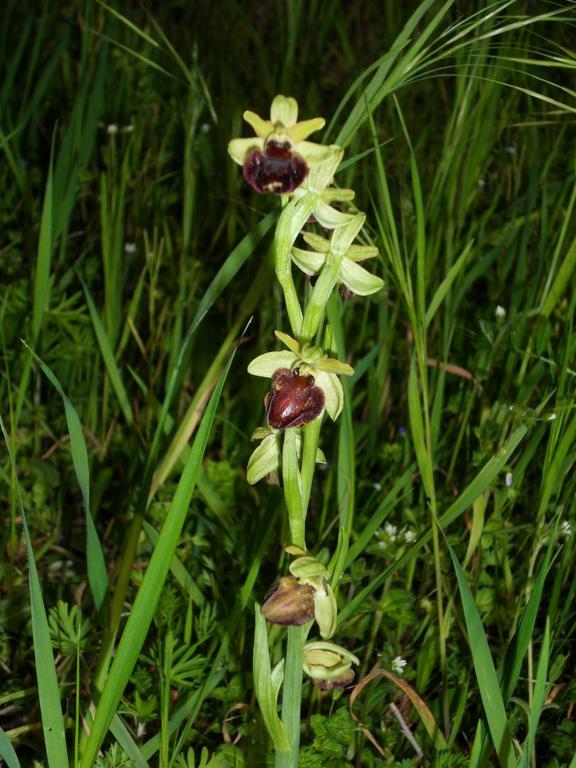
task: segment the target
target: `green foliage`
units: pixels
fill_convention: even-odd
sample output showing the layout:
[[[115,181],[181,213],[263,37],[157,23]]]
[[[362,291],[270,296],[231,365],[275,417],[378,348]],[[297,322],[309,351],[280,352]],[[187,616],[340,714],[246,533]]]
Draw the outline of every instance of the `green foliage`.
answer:
[[[264,3],[156,3],[150,13],[137,4],[9,2],[0,29],[0,184],[0,283],[0,403],[19,478],[6,457],[0,463],[0,727],[23,765],[48,765],[41,713],[59,713],[56,761],[78,765],[88,724],[106,680],[127,676],[114,662],[136,604],[211,394],[233,348],[239,347],[209,435],[192,497],[181,501],[182,530],[163,557],[133,652],[134,671],[105,714],[113,718],[98,765],[271,766],[271,746],[254,701],[252,607],[287,566],[279,490],[245,483],[251,435],[264,417],[265,384],[246,375],[247,362],[270,348],[271,329],[287,327],[272,281],[269,254],[278,205],[251,192],[225,153],[228,138],[239,135],[242,109],[262,111],[278,91],[299,98],[302,119],[321,114],[329,120],[321,140],[346,142],[346,156],[335,183],[355,188],[357,208],[368,213],[361,241],[380,250],[374,271],[387,282],[384,293],[361,300],[336,297],[329,308],[338,348],[354,369],[341,422],[321,427],[325,463],[311,481],[306,541],[313,555],[343,571],[336,588],[341,620],[336,637],[362,660],[357,682],[377,664],[389,671],[397,655],[407,660],[402,679],[422,696],[450,745],[437,754],[414,708],[393,683],[380,678],[368,684],[354,702],[354,713],[386,752],[384,759],[348,715],[349,690],[325,695],[304,687],[301,765],[418,766],[414,749],[387,708],[394,701],[431,766],[497,765],[480,692],[487,682],[485,662],[517,748],[533,743],[530,766],[565,768],[573,763],[575,684],[571,677],[576,597],[576,453],[574,293],[576,176],[573,153],[574,4],[450,2],[366,3]],[[269,632],[272,669],[282,658],[278,632]],[[22,532],[23,511],[29,523],[29,553]],[[435,540],[434,514],[447,537]],[[49,367],[52,380],[20,339]],[[339,524],[349,530],[349,542],[338,538]],[[461,566],[457,578],[447,543]]]
[[[49,610],[48,620],[51,640],[53,646],[60,653],[66,656],[75,654],[79,651],[86,651],[92,639],[93,628],[90,619],[83,618],[77,605],[70,606],[63,601],[59,601],[56,605]]]
[[[346,758],[353,742],[356,726],[350,717],[347,707],[343,706],[338,708],[331,717],[316,714],[311,716],[310,725],[313,735],[313,740],[311,745],[302,748],[299,763],[300,768],[319,768],[323,765],[338,766],[349,766],[353,765]]]

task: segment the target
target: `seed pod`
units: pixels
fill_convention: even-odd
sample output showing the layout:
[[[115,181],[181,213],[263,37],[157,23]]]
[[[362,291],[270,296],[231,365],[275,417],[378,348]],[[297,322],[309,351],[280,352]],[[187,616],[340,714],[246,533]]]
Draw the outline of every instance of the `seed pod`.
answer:
[[[282,429],[301,426],[311,422],[320,415],[324,407],[325,398],[323,390],[316,386],[314,377],[310,375],[300,376],[298,370],[278,369],[272,377],[272,387],[265,399],[265,406],[269,425],[277,429]]]
[[[283,577],[279,580],[278,585],[273,587],[267,594],[261,609],[264,616],[268,622],[284,626],[300,626],[309,622],[314,618],[314,601],[315,589],[310,585],[301,585],[295,577]]]

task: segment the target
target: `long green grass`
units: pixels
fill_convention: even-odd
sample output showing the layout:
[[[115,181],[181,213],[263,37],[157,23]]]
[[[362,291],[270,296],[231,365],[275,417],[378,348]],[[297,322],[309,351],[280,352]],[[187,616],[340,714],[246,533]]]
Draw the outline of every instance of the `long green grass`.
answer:
[[[278,487],[245,482],[252,431],[263,423],[265,386],[245,372],[249,361],[275,344],[273,330],[287,327],[270,257],[279,201],[251,192],[225,150],[230,138],[247,134],[240,118],[245,108],[264,115],[275,93],[297,97],[303,119],[322,114],[328,123],[320,140],[344,145],[347,153],[335,183],[356,189],[355,204],[368,215],[361,239],[380,248],[376,269],[387,287],[369,300],[332,298],[326,311],[339,354],[353,365],[342,417],[320,437],[327,463],[310,486],[307,546],[330,569],[339,604],[338,640],[362,660],[355,687],[326,695],[304,683],[300,765],[576,768],[574,645],[576,637],[576,334],[574,329],[576,249],[576,8],[569,2],[415,0],[407,3],[271,2],[116,3],[8,3],[0,24],[0,140],[1,156],[0,413],[6,449],[0,464],[2,515],[0,561],[0,758],[8,765],[192,768],[273,765],[272,733],[280,721],[259,710],[256,690],[275,700],[269,672],[281,661],[281,632],[268,628],[269,649],[253,667],[252,647],[267,640],[253,610],[286,566],[287,523]]]

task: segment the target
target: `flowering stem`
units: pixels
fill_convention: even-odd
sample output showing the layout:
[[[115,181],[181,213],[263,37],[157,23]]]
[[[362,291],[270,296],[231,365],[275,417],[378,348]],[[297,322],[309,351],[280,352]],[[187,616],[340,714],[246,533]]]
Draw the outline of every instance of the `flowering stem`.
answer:
[[[310,342],[316,334],[323,317],[327,303],[336,284],[337,278],[343,258],[343,254],[330,249],[326,256],[326,261],[321,273],[315,285],[303,318],[301,333],[301,343]]]
[[[321,416],[303,427],[303,442],[301,472],[301,487],[303,516],[305,521],[307,513],[313,478],[316,466],[316,458],[319,442],[319,437],[322,420]]]
[[[292,248],[297,237],[312,213],[317,200],[317,195],[309,194],[301,198],[293,200],[284,207],[276,228],[274,245],[275,255],[275,268],[278,281],[282,288],[289,320],[292,331],[295,335],[299,335],[302,324],[302,309],[296,291],[292,275]]]
[[[282,464],[285,501],[288,513],[292,545],[305,549],[305,514],[302,501],[301,476],[298,461],[296,442],[296,429],[286,429],[284,437]]]
[[[304,653],[304,648],[310,625],[287,627],[287,646],[282,697],[282,721],[285,727],[290,747],[290,752],[276,752],[275,768],[298,768],[298,762],[301,724],[300,723]]]

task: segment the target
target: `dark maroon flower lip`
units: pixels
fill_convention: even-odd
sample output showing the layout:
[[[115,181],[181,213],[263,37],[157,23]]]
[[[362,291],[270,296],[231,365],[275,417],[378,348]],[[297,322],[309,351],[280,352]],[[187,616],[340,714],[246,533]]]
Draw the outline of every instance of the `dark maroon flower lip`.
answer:
[[[292,151],[291,144],[268,141],[263,150],[254,149],[247,154],[243,164],[243,175],[247,182],[259,193],[287,194],[293,191],[302,184],[308,173],[308,166],[302,157]]]
[[[320,415],[324,407],[325,401],[324,392],[316,386],[314,377],[310,375],[300,376],[299,370],[279,369],[273,374],[271,390],[265,397],[265,406],[269,425],[277,429],[282,429],[298,427],[311,422]]]

